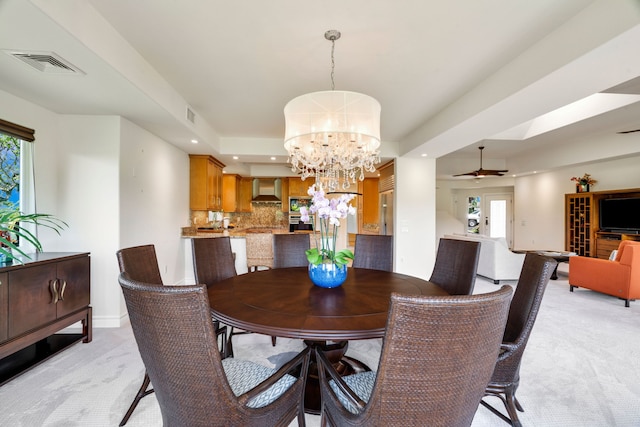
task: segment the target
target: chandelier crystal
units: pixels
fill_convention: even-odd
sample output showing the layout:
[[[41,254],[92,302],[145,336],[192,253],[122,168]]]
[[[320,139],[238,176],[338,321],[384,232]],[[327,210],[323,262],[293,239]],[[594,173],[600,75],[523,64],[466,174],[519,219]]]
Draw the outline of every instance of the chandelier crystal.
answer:
[[[333,75],[334,61],[333,54],[335,42],[340,36],[339,31],[332,30],[325,32],[325,37],[332,42],[331,60],[332,64],[332,90],[309,93],[293,99],[284,107],[285,123],[285,133],[284,146],[288,152],[293,172],[300,173],[303,180],[311,176],[329,192],[349,189],[350,185],[358,180],[363,180],[366,172],[374,172],[376,164],[380,162],[379,150],[380,142],[380,117],[381,107],[378,101],[371,97],[360,93],[334,90]]]

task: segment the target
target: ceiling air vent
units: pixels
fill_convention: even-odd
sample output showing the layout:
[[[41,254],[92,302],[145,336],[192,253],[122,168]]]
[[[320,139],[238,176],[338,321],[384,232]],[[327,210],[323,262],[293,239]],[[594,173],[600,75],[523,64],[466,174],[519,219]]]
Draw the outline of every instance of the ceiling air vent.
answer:
[[[19,60],[27,64],[41,72],[47,73],[66,74],[85,74],[84,72],[53,52],[36,52],[14,51],[5,51],[10,55]]]
[[[188,121],[195,124],[195,113],[191,108],[187,106],[186,111],[186,117]]]

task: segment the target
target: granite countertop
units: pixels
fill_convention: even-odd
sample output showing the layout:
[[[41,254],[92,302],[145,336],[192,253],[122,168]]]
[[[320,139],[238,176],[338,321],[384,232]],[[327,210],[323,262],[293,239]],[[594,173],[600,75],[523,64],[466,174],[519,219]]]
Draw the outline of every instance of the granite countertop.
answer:
[[[227,236],[231,238],[244,238],[247,233],[267,233],[278,234],[289,233],[289,229],[281,228],[257,227],[252,228],[224,229],[203,228],[187,227],[182,227],[182,238],[211,238]]]

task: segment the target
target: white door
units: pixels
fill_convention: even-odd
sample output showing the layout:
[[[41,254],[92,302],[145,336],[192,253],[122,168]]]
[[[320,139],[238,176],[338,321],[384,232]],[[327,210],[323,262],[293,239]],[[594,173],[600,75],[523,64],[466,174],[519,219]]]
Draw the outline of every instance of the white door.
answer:
[[[511,249],[513,246],[512,236],[513,232],[513,199],[512,194],[494,194],[492,195],[486,195],[484,199],[485,206],[483,219],[484,233],[492,237],[504,237]]]

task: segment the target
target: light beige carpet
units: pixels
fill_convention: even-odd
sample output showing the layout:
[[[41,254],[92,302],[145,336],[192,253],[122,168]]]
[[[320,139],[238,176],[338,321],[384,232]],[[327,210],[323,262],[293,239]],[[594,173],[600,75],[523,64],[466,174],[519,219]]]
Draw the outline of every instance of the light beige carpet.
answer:
[[[523,359],[520,388],[517,394],[525,410],[520,416],[524,426],[640,426],[640,301],[632,302],[630,308],[625,308],[623,302],[615,298],[580,289],[570,294],[566,278],[566,264],[561,264],[559,280],[549,282],[538,320]],[[16,427],[53,426],[117,426],[139,386],[144,371],[130,327],[116,329],[95,329],[93,343],[76,345],[43,364],[0,388],[0,425]],[[235,343],[236,357],[246,358],[269,365],[278,365],[303,347],[300,341],[278,338],[276,348],[271,346],[269,337],[253,334],[239,337]],[[127,426],[161,426],[161,416],[155,397],[151,395],[142,400]],[[348,354],[376,368],[380,349],[380,340],[351,342]],[[507,426],[504,422],[480,406],[472,426]],[[486,292],[497,288],[491,282],[478,278],[475,292]],[[319,416],[307,416],[307,426],[319,426]],[[490,401],[499,406],[500,401]]]

